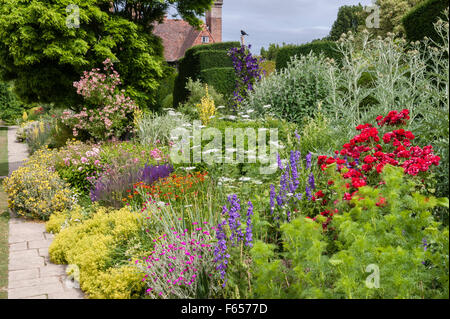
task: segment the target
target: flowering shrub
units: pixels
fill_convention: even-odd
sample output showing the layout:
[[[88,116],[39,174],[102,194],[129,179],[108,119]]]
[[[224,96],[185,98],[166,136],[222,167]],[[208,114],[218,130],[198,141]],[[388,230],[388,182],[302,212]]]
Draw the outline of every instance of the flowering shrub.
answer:
[[[81,193],[87,193],[89,190],[91,185],[90,180],[95,179],[104,171],[105,167],[104,163],[102,163],[101,155],[102,147],[97,144],[86,144],[79,141],[70,141],[65,147],[60,149],[58,153],[60,160],[56,166],[56,170],[62,178],[68,182],[73,187]]]
[[[179,232],[173,227],[170,232],[152,241],[156,242],[154,249],[149,256],[141,261],[137,259],[135,262],[138,268],[145,273],[143,280],[148,285],[147,294],[153,298],[209,298],[214,292],[214,280],[218,278],[214,270],[212,241],[214,234],[210,232],[216,229],[209,226],[208,221],[201,224],[194,222],[191,233],[186,228],[183,232]]]
[[[47,220],[52,212],[62,211],[71,208],[75,201],[73,194],[69,187],[54,170],[55,154],[56,153],[44,148],[34,153],[27,162],[12,173],[10,177],[6,178],[3,183],[5,191],[8,196],[8,207],[22,216]]]
[[[125,95],[123,90],[118,92],[117,85],[121,84],[120,76],[114,69],[110,59],[105,59],[104,63],[103,74],[99,68],[93,69],[89,72],[85,71],[83,76],[78,82],[74,82],[74,85],[77,89],[77,93],[83,97],[86,103],[79,113],[75,113],[71,111],[64,111],[62,118],[62,123],[72,128],[74,136],[78,136],[80,131],[97,140],[103,140],[107,138],[115,137],[120,138],[123,134],[132,130],[131,119],[133,113],[137,108],[135,102]]]
[[[247,96],[249,91],[253,91],[253,87],[256,82],[261,80],[263,72],[264,72],[261,66],[262,58],[258,59],[252,56],[250,51],[251,45],[247,46],[244,45],[239,48],[232,48],[227,54],[231,56],[237,79],[236,82],[236,87],[234,92],[233,103],[234,101],[233,108],[238,109],[242,102]]]

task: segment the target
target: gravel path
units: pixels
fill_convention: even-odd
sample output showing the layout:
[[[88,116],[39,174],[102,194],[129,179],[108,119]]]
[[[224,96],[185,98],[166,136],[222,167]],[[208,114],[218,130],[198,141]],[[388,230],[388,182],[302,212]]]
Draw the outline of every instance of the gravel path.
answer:
[[[66,266],[52,264],[49,260],[48,248],[53,239],[53,235],[46,233],[44,223],[29,221],[12,215],[9,224],[9,256],[8,279],[8,299],[84,299],[83,294],[73,281],[67,278],[65,271]],[[9,174],[20,166],[28,155],[26,144],[16,142],[16,135],[17,127],[9,127],[8,134],[8,148]]]

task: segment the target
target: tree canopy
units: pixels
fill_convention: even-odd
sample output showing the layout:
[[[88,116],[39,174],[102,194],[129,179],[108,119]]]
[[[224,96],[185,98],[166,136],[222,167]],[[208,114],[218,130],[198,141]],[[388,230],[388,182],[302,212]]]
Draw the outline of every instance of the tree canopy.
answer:
[[[364,8],[360,3],[359,5],[349,6],[345,5],[340,7],[338,12],[336,21],[333,24],[328,37],[328,40],[337,41],[343,33],[350,31],[356,32],[358,30],[358,26],[364,24]]]
[[[176,8],[180,16],[194,26],[198,26],[202,23],[198,17],[211,7],[213,0],[126,0],[119,1],[97,0],[0,0],[0,78],[6,81],[14,80],[16,93],[26,102],[54,103],[58,105],[71,106],[81,103],[72,83],[78,80],[84,71],[97,67],[108,57],[112,60],[123,81],[123,86],[129,95],[140,105],[147,105],[153,103],[158,85],[159,79],[163,76],[165,65],[161,40],[152,34],[153,23],[161,21],[169,7]],[[79,26],[77,19],[72,18],[79,12]]]

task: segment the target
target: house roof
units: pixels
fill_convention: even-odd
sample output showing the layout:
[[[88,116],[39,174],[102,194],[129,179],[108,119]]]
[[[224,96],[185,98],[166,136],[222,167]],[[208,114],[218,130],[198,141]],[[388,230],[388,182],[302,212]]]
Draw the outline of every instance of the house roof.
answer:
[[[207,35],[212,39],[211,33],[207,29],[206,25],[203,25],[201,30],[198,30],[193,27],[186,21],[179,19],[170,19],[164,18],[163,22],[155,25],[153,33],[162,38],[164,49],[165,60],[169,62],[173,62],[181,59],[184,55],[185,51],[194,45],[200,36]]]

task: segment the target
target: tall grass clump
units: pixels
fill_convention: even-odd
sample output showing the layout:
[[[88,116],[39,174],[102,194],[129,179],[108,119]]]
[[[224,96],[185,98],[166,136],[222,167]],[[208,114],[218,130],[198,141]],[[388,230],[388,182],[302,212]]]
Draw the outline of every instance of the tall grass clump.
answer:
[[[170,137],[173,130],[187,124],[188,120],[184,115],[178,112],[175,112],[170,108],[167,113],[160,115],[153,113],[149,113],[143,114],[140,118],[136,120],[136,134],[141,144],[146,145],[154,145],[162,143],[166,145],[171,141]]]

